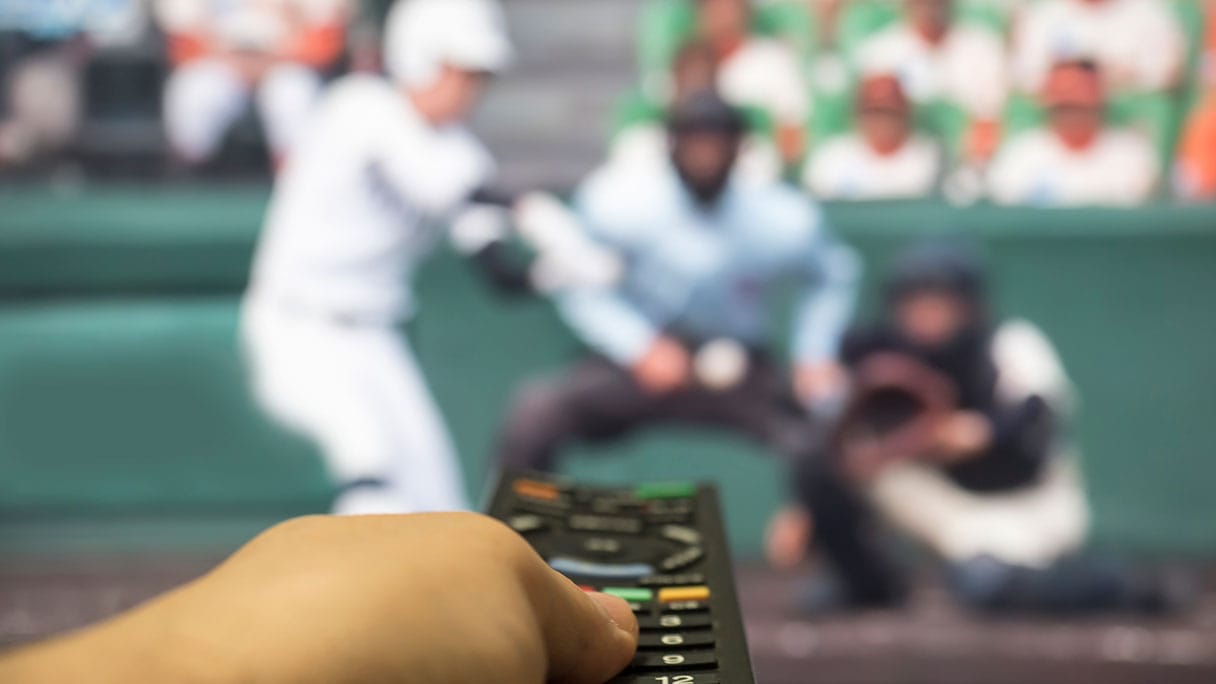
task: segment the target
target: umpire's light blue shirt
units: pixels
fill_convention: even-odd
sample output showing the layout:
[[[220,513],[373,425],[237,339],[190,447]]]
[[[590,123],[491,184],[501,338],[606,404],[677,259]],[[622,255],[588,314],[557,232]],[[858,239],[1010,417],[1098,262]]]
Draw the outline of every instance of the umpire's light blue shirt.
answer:
[[[832,359],[853,310],[860,267],[853,251],[832,239],[817,208],[805,194],[787,186],[734,179],[718,202],[708,210],[698,206],[668,164],[648,170],[634,166],[606,168],[592,175],[575,196],[575,208],[592,237],[619,251],[627,262],[623,281],[613,289],[578,289],[566,292],[557,300],[562,315],[586,344],[624,366],[639,360],[657,336],[670,329],[700,339],[732,338],[750,345],[765,346],[772,337],[768,293],[785,279],[794,279],[802,288],[795,313],[792,346],[797,363],[812,363]]]

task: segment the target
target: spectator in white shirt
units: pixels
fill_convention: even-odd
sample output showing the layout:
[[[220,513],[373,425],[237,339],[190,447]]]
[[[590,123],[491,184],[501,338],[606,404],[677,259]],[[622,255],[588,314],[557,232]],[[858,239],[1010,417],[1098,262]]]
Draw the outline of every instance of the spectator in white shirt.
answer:
[[[803,183],[817,198],[831,200],[873,200],[923,197],[932,193],[940,172],[941,156],[938,146],[930,139],[914,131],[912,109],[898,78],[893,75],[876,75],[867,78],[860,84],[856,108],[857,131],[824,143],[811,157],[804,172]]]
[[[322,72],[334,63],[343,49],[351,0],[158,0],[156,7],[161,29],[166,33],[173,67],[165,86],[164,105],[166,136],[176,159],[190,166],[201,166],[217,155],[228,131],[252,102],[256,103],[274,162],[278,165],[300,137],[322,88]]]
[[[776,124],[776,140],[783,159],[789,165],[801,159],[805,144],[805,128],[811,108],[809,90],[797,54],[791,47],[776,39],[755,35],[751,30],[752,11],[748,0],[697,0],[698,35],[712,47],[719,60],[717,84],[721,96],[735,106],[760,108],[770,115]]]
[[[965,156],[986,160],[994,150],[999,136],[998,123],[1002,115],[1008,92],[1007,62],[1001,37],[986,27],[955,19],[956,0],[905,0],[903,20],[879,32],[859,47],[855,58],[862,73],[892,73],[899,77],[910,99],[919,105],[943,102],[957,107],[965,113],[970,123],[961,146]]]
[[[1016,28],[1014,40],[1014,67],[1018,86],[1026,92],[1039,92],[1053,63],[1063,60],[1090,59],[1098,64],[1109,88],[1118,92],[1164,91],[1175,86],[1181,74],[1186,51],[1186,40],[1170,2],[1159,0],[1045,0],[1026,7]]]
[[[991,196],[997,203],[1048,206],[1069,206],[1092,205],[1129,206],[1141,203],[1150,198],[1157,184],[1160,170],[1154,149],[1146,137],[1132,130],[1107,126],[1105,87],[1098,68],[1092,61],[1061,62],[1050,70],[1041,98],[1048,115],[1048,125],[1022,134],[1010,141],[994,160],[989,179]]]

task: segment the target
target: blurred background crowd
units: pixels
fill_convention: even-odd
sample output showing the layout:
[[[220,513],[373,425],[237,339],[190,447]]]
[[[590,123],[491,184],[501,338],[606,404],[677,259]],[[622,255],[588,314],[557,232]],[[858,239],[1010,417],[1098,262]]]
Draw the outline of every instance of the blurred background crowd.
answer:
[[[714,82],[731,102],[748,110],[751,135],[744,163],[750,173],[790,179],[826,199],[857,200],[945,196],[953,201],[1044,205],[1139,204],[1161,197],[1198,202],[1216,197],[1216,94],[1216,9],[1202,0],[776,0],[754,4],[743,0],[655,0],[643,4],[636,32],[637,85],[618,99],[609,124],[611,159],[621,161],[654,153],[656,117],[679,92]],[[0,171],[7,175],[73,169],[97,177],[175,175],[247,176],[274,165],[291,146],[324,83],[347,71],[376,71],[380,65],[380,36],[389,3],[382,0],[223,1],[219,0],[107,0],[51,2],[9,0],[0,7]]]

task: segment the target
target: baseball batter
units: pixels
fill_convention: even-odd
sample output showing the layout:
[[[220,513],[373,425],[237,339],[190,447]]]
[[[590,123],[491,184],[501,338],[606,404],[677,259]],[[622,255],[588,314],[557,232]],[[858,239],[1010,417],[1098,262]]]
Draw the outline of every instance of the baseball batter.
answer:
[[[493,212],[470,201],[495,171],[490,155],[462,124],[490,76],[506,68],[512,53],[500,8],[490,0],[408,0],[397,5],[387,21],[385,58],[389,79],[357,74],[336,82],[323,99],[313,126],[279,177],[269,209],[246,300],[243,335],[257,399],[273,417],[315,441],[323,451],[330,472],[341,487],[333,512],[347,514],[451,510],[466,507],[462,478],[450,439],[401,327],[416,311],[411,280],[416,268],[453,222],[466,226],[464,245],[476,251],[493,231]]]

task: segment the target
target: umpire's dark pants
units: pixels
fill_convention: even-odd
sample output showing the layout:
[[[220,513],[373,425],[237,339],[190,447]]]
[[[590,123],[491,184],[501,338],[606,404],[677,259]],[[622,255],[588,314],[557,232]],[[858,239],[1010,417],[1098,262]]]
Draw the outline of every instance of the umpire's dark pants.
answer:
[[[695,384],[662,396],[644,392],[628,371],[600,356],[586,359],[559,376],[531,382],[516,395],[499,441],[498,463],[505,467],[543,471],[554,470],[562,447],[581,442],[601,442],[621,438],[638,429],[661,425],[689,426],[723,430],[744,435],[787,458],[800,460],[813,454],[816,434],[812,422],[793,396],[782,373],[761,355],[755,355],[744,378],[733,388],[718,391]]]

